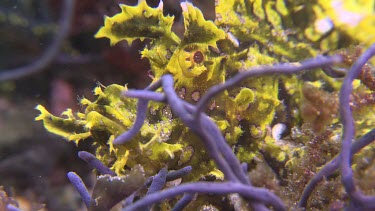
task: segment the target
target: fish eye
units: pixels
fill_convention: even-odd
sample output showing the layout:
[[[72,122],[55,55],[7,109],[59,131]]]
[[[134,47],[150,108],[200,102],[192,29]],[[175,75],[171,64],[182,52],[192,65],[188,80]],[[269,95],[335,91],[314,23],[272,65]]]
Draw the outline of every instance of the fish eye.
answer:
[[[200,64],[202,61],[203,63],[204,58],[203,53],[199,51],[196,51],[193,56],[193,59],[195,63]]]

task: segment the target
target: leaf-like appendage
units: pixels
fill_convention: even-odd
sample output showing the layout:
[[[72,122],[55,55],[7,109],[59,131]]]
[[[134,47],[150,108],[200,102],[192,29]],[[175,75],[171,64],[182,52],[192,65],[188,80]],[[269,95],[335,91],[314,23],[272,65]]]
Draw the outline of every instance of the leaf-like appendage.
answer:
[[[138,4],[135,6],[120,5],[122,12],[112,17],[105,17],[105,24],[97,33],[94,37],[99,38],[106,37],[110,39],[111,45],[113,45],[122,40],[126,40],[130,45],[134,39],[138,39],[142,40],[146,38],[155,39],[159,39],[163,37],[176,43],[180,42],[179,38],[171,31],[172,24],[174,18],[170,16],[163,16],[163,3],[161,0],[157,8],[152,8],[147,5],[146,0],[139,0]]]
[[[165,39],[159,39],[161,40],[156,40],[151,43],[151,47],[150,49],[146,48],[141,52],[142,54],[142,58],[146,58],[149,59],[153,74],[155,80],[159,79],[160,77],[166,73],[166,67],[168,64],[172,55],[172,54],[176,48],[176,44],[172,43]]]
[[[184,37],[182,42],[182,46],[191,44],[204,43],[214,47],[216,47],[216,43],[218,40],[225,39],[225,32],[217,27],[212,21],[206,21],[201,11],[190,3],[184,1],[181,5],[183,12],[184,22],[185,28]]]
[[[103,92],[100,86],[99,86],[94,89],[94,92],[98,97],[96,101],[92,103],[86,99],[81,100],[81,104],[85,105],[87,106],[86,111],[86,115],[93,111],[97,111],[102,115],[123,126],[127,128],[131,127],[133,123],[132,121],[134,118],[134,114],[136,110],[135,104],[136,100],[129,98],[122,98],[122,92],[126,91],[127,87],[115,84],[113,84],[105,88]]]
[[[63,118],[57,117],[49,113],[42,105],[38,105],[35,109],[40,111],[42,113],[34,119],[38,121],[42,120],[45,128],[50,132],[63,137],[70,141],[74,141],[77,145],[80,140],[87,138],[92,134],[85,128],[86,121],[77,119],[73,116],[71,108],[67,110],[61,114],[67,118]]]
[[[250,103],[252,103],[254,100],[255,96],[252,90],[248,88],[242,88],[238,95],[234,99],[240,110],[246,110]]]

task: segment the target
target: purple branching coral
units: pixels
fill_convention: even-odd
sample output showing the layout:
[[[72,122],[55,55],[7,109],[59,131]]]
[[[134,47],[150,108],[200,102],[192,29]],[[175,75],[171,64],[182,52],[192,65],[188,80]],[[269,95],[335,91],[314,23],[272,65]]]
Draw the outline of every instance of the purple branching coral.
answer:
[[[354,183],[352,165],[351,158],[352,160],[353,155],[375,140],[375,130],[372,130],[359,139],[360,140],[353,141],[355,134],[354,120],[350,106],[350,95],[353,88],[352,84],[361,72],[363,67],[371,57],[375,55],[375,43],[368,50],[361,55],[346,74],[340,92],[340,113],[343,126],[343,131],[341,153],[328,163],[314,176],[306,187],[301,197],[299,204],[300,207],[306,207],[308,198],[316,185],[320,181],[325,177],[332,175],[338,169],[340,169],[342,178],[342,183],[344,186],[346,191],[350,198],[350,202],[349,209],[353,209],[357,210],[364,209],[375,209],[375,196],[366,196],[358,189]]]
[[[152,180],[149,191],[143,198],[127,206],[124,210],[137,210],[148,207],[157,202],[183,194],[186,194],[176,206],[182,208],[182,204],[186,205],[195,193],[225,194],[238,193],[250,202],[255,210],[267,210],[270,204],[276,210],[287,210],[280,198],[265,188],[257,188],[252,186],[242,167],[223,137],[215,124],[202,110],[214,95],[225,90],[233,87],[241,81],[249,77],[267,74],[291,74],[319,67],[324,67],[340,62],[341,57],[333,57],[320,57],[297,64],[286,64],[257,67],[239,74],[225,83],[212,87],[196,106],[190,104],[179,98],[174,89],[172,76],[166,74],[159,80],[144,90],[130,90],[123,93],[128,97],[138,98],[137,118],[132,128],[114,140],[114,144],[122,144],[128,141],[138,132],[144,121],[148,100],[163,102],[169,104],[174,114],[178,116],[188,127],[201,137],[210,156],[216,163],[219,169],[224,173],[226,182],[196,182],[180,185],[163,190],[167,176],[167,172],[164,167]],[[375,134],[373,130],[351,145],[351,140],[354,134],[354,127],[352,123],[348,97],[351,91],[351,83],[363,64],[374,54],[375,44],[365,53],[347,74],[340,96],[340,108],[343,116],[344,126],[343,146],[340,155],[333,160],[316,175],[306,189],[298,206],[305,207],[308,196],[318,181],[334,172],[340,164],[344,176],[343,183],[347,190],[352,202],[350,206],[358,207],[374,208],[373,202],[356,190],[352,178],[349,157],[373,141]],[[164,93],[151,91],[163,87]],[[74,183],[78,190],[82,189],[80,183]],[[97,164],[97,168],[102,169],[101,165]]]
[[[239,82],[249,77],[268,74],[291,74],[319,67],[325,67],[341,61],[341,57],[335,56],[331,57],[320,57],[297,64],[285,64],[257,67],[241,73],[224,83],[213,87],[201,99],[195,106],[180,99],[174,89],[172,76],[166,74],[159,80],[144,90],[130,90],[123,93],[128,97],[138,98],[137,120],[131,129],[115,139],[114,144],[122,144],[128,141],[138,132],[144,122],[147,105],[149,100],[167,103],[171,106],[172,111],[192,130],[201,137],[210,156],[216,163],[218,167],[225,175],[225,182],[195,182],[179,185],[163,190],[169,174],[176,174],[175,176],[169,176],[171,181],[190,171],[182,169],[178,175],[174,172],[168,173],[165,167],[154,177],[144,184],[150,187],[146,195],[133,203],[129,203],[123,210],[140,210],[150,206],[155,203],[184,194],[172,210],[180,210],[190,202],[196,193],[216,194],[223,195],[233,193],[237,193],[249,201],[252,207],[257,210],[268,210],[268,206],[272,206],[276,210],[286,210],[285,206],[279,197],[264,188],[253,187],[244,170],[245,166],[241,166],[239,161],[235,156],[215,124],[202,110],[214,95],[236,86]],[[349,103],[349,97],[352,90],[352,82],[360,72],[362,67],[375,53],[375,43],[361,56],[346,75],[340,93],[340,108],[343,126],[342,146],[340,154],[327,164],[314,176],[306,187],[299,202],[298,207],[306,207],[308,199],[314,188],[323,178],[332,175],[339,167],[342,175],[342,182],[350,198],[349,208],[358,209],[371,209],[375,208],[374,196],[365,196],[354,184],[351,166],[351,159],[353,155],[375,140],[375,128],[361,138],[351,143],[355,133],[352,115]],[[89,197],[86,189],[74,173],[68,173],[74,185],[81,194],[86,204]],[[97,162],[89,162],[101,172],[103,166]],[[160,87],[163,88],[164,93],[152,91]],[[89,157],[86,153],[80,152],[80,157]]]
[[[98,100],[94,102],[84,99],[80,102],[87,107],[85,113],[78,113],[76,118],[70,109],[64,113],[66,119],[53,116],[42,106],[37,106],[41,113],[37,120],[43,120],[47,129],[76,143],[89,137],[93,137],[97,150],[95,155],[82,151],[78,155],[100,174],[91,195],[77,174],[70,172],[68,176],[89,210],[108,210],[122,201],[123,210],[150,210],[156,205],[165,210],[181,210],[190,206],[209,206],[211,202],[225,206],[229,203],[236,210],[245,210],[251,208],[255,210],[283,210],[292,209],[294,205],[301,209],[323,208],[336,199],[350,209],[375,209],[375,196],[367,196],[355,185],[352,163],[353,156],[375,140],[374,121],[359,123],[353,119],[361,116],[350,110],[361,105],[369,110],[375,100],[357,100],[363,96],[373,96],[372,79],[363,78],[371,73],[370,65],[366,64],[375,53],[375,44],[360,56],[349,71],[340,67],[345,61],[345,56],[317,56],[333,46],[337,49],[335,38],[323,40],[327,37],[335,34],[327,31],[321,32],[319,23],[338,20],[322,19],[318,10],[313,12],[317,17],[317,33],[306,27],[303,33],[285,30],[279,27],[281,20],[292,25],[294,16],[278,1],[275,12],[270,2],[266,4],[265,14],[260,9],[259,2],[252,4],[253,11],[260,21],[267,17],[273,25],[273,29],[265,27],[262,32],[257,31],[258,24],[244,14],[249,11],[244,1],[240,4],[223,3],[218,6],[216,25],[206,20],[197,8],[186,2],[181,3],[184,18],[185,32],[182,40],[170,30],[174,19],[163,15],[163,2],[156,8],[150,8],[144,0],[140,0],[136,7],[121,5],[122,13],[105,20],[105,26],[100,29],[96,37],[108,37],[113,45],[121,40],[152,39],[151,45],[142,51],[142,57],[149,58],[154,82],[143,90],[134,90],[118,85],[95,89]],[[327,201],[315,206],[308,203],[317,185],[328,177],[334,180],[334,187],[339,187],[348,194],[346,198],[335,195],[339,190],[323,193],[318,198],[334,192]],[[255,167],[265,172],[266,166],[273,171],[273,175],[268,177],[248,175]],[[282,140],[282,132],[271,125],[283,125],[284,130],[288,129],[290,140]],[[360,87],[357,95],[352,94],[354,79],[359,79],[366,87]],[[217,200],[205,200],[214,195],[226,196],[224,204]],[[270,182],[262,187],[260,180],[274,177],[277,182]],[[254,35],[242,25],[254,25]],[[339,100],[332,99],[340,88]],[[241,17],[232,22],[225,17]],[[364,65],[368,65],[365,73],[360,76]],[[319,107],[335,105],[324,111]],[[301,38],[304,34],[311,43]],[[294,37],[293,32],[302,35]],[[339,169],[339,175],[332,175]],[[323,72],[313,71],[321,68]],[[341,26],[339,21],[335,26]]]
[[[354,55],[316,56],[322,54],[334,54],[340,49],[348,50],[354,43],[366,46],[375,41],[374,36],[367,36],[375,33],[373,9],[374,1],[355,3],[343,0],[327,1],[284,1],[280,0],[246,1],[215,1],[215,22],[206,20],[200,10],[187,1],[181,3],[185,32],[181,38],[172,31],[173,17],[165,14],[162,0],[156,9],[149,7],[145,0],[139,0],[137,6],[121,5],[121,13],[112,17],[106,17],[104,25],[94,37],[108,37],[113,45],[125,39],[129,44],[138,39],[148,39],[152,41],[141,51],[142,57],[149,60],[153,83],[143,90],[128,90],[127,86],[113,85],[94,89],[98,99],[94,102],[82,98],[81,104],[87,107],[84,113],[73,114],[71,109],[64,112],[65,118],[54,117],[42,105],[36,108],[42,112],[36,120],[43,120],[46,128],[50,131],[76,143],[89,137],[93,138],[96,149],[95,155],[85,151],[78,152],[78,156],[99,174],[91,193],[78,174],[69,171],[67,177],[79,193],[87,209],[91,211],[109,210],[120,202],[124,210],[151,210],[158,205],[163,210],[182,210],[190,205],[197,206],[208,206],[221,200],[235,210],[282,210],[293,209],[294,203],[300,209],[322,209],[332,205],[335,199],[348,210],[375,210],[375,190],[369,194],[355,179],[356,174],[367,174],[356,165],[355,154],[366,155],[359,152],[375,141],[374,120],[358,124],[365,115],[356,113],[374,112],[375,92],[375,72],[369,61],[375,54],[375,43],[362,54],[357,50]],[[53,61],[67,36],[72,23],[74,0],[65,0],[61,16],[61,24],[55,38],[40,59],[27,66],[0,73],[0,81],[11,80],[39,72]],[[329,200],[313,207],[314,190],[319,189],[319,183],[330,181],[333,188]],[[19,210],[16,203],[0,189],[0,209]],[[267,171],[265,166],[274,171],[272,176],[268,175],[261,179],[278,178],[261,187],[258,177],[248,173],[261,169],[261,174]],[[293,140],[285,141],[275,125],[296,134],[287,137]],[[228,196],[215,200],[205,200],[213,195]],[[374,168],[375,152],[372,159],[363,158]],[[343,197],[334,195],[341,191],[347,194]],[[287,201],[288,191],[295,195]],[[298,131],[303,137],[298,139]],[[325,197],[325,192],[317,198]],[[323,72],[313,71],[321,68]],[[291,114],[278,115],[283,112]]]

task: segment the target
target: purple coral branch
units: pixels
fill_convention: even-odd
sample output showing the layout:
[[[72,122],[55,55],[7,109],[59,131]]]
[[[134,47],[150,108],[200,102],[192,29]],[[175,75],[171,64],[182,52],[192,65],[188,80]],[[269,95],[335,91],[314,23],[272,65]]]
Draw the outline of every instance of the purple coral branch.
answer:
[[[340,114],[343,127],[342,145],[340,158],[341,160],[340,164],[342,176],[342,182],[344,186],[346,191],[351,198],[351,202],[355,204],[360,204],[357,206],[366,206],[369,208],[375,208],[375,196],[368,197],[363,194],[360,190],[356,188],[353,177],[353,172],[351,166],[351,144],[355,134],[355,130],[354,121],[350,107],[350,95],[353,88],[352,83],[358,76],[362,70],[362,68],[371,57],[375,55],[375,43],[370,48],[363,53],[354,64],[345,77],[340,92],[339,96],[340,102]]]
[[[195,110],[193,106],[179,98],[174,90],[173,79],[171,75],[164,75],[161,80],[162,86],[168,103],[175,114],[180,117],[185,124],[202,138],[208,152],[208,153],[216,163],[227,179],[233,182],[241,182],[251,187],[250,183],[238,160],[225,140],[222,136],[219,130],[209,117],[204,114],[199,118],[203,123],[204,127],[196,127],[192,114]],[[251,198],[248,200],[252,201],[253,207],[257,207],[260,210],[269,210],[262,204]],[[145,90],[132,91],[131,96],[146,96],[144,99],[148,100],[146,95],[141,94]],[[156,96],[161,94],[155,93]],[[267,192],[269,190],[263,189]]]
[[[158,173],[157,175],[152,178],[152,181],[150,186],[147,192],[147,195],[157,192],[163,189],[164,186],[166,182],[166,179],[168,171],[167,168],[162,168]]]
[[[191,166],[187,166],[175,171],[171,171],[167,173],[166,177],[166,181],[172,181],[181,178],[186,175],[190,173],[192,171],[192,167]],[[154,176],[153,176],[149,178],[145,185],[147,186],[151,185],[151,184],[153,181]]]
[[[205,143],[209,145],[205,148],[207,148],[212,158],[217,162],[219,167],[230,180],[237,180],[236,176],[240,178],[245,184],[249,184],[248,178],[246,176],[241,170],[239,162],[235,156],[232,152],[231,148],[227,145],[225,140],[216,126],[207,116],[203,117],[204,125],[205,125],[204,129],[196,127],[195,128],[191,113],[196,110],[190,105],[185,102],[178,97],[174,90],[173,82],[173,78],[169,75],[165,75],[162,79],[163,88],[166,94],[157,93],[143,90],[137,90],[139,91],[131,90],[126,92],[125,95],[129,97],[133,97],[140,98],[143,100],[153,100],[163,102],[167,99],[173,110],[184,122],[187,125],[193,130],[206,139]],[[221,151],[223,157],[227,160],[229,164],[226,163],[216,151]],[[137,113],[144,113],[146,112],[138,110]],[[214,143],[210,140],[215,140],[216,143]],[[216,150],[217,146],[220,149]],[[188,109],[191,112],[187,112]]]
[[[70,172],[67,174],[68,178],[73,185],[79,193],[83,201],[87,208],[89,208],[91,202],[91,198],[90,194],[81,178],[74,172]]]
[[[168,172],[166,176],[166,181],[172,181],[181,178],[186,175],[190,173],[192,171],[192,167],[191,166],[187,166],[180,169],[173,171]],[[154,178],[151,178],[151,180],[146,182],[146,184],[147,186],[151,185],[152,179]]]
[[[340,154],[339,154],[322,168],[319,172],[314,175],[305,188],[301,196],[301,198],[298,205],[300,207],[306,207],[308,199],[316,186],[321,181],[325,178],[330,176],[335,173],[335,172],[340,166],[341,160]],[[353,142],[351,146],[351,157],[365,147],[375,141],[375,129],[374,129],[369,132],[359,139]]]
[[[181,199],[175,204],[171,211],[178,211],[183,210],[183,208],[187,206],[193,199],[195,194],[193,193],[185,193]]]
[[[201,133],[202,133],[206,134],[201,136],[212,136],[211,140],[215,140],[216,144],[218,147],[222,155],[228,163],[230,165],[231,169],[236,176],[242,183],[246,184],[250,184],[250,182],[248,178],[242,168],[240,162],[234,154],[231,148],[227,143],[222,135],[220,131],[215,124],[208,116],[204,115],[203,115],[201,119],[201,124],[206,126],[201,129]]]
[[[250,184],[248,179],[240,167],[240,164],[229,146],[224,139],[214,123],[206,115],[202,118],[205,123],[204,129],[193,126],[196,125],[193,121],[191,113],[195,111],[194,107],[180,99],[174,91],[173,80],[172,76],[168,75],[164,75],[161,80],[165,95],[164,94],[142,90],[131,90],[126,92],[125,95],[129,97],[139,97],[143,100],[149,100],[153,99],[162,103],[166,98],[172,109],[184,122],[187,125],[194,131],[204,137],[204,143],[206,143],[209,154],[215,160],[218,165],[219,169],[223,171],[226,176],[230,180],[237,180],[238,177],[244,184]],[[145,113],[146,111],[143,107],[144,110],[138,110],[137,113]],[[139,129],[142,125],[138,125]],[[142,123],[145,120],[141,119]],[[138,124],[137,119],[135,124]],[[118,141],[113,143],[118,144]],[[218,151],[222,154],[217,153]]]
[[[215,142],[221,135],[215,132],[212,127],[206,128],[197,127],[197,124],[193,121],[191,113],[185,108],[185,102],[180,98],[178,96],[174,90],[174,81],[172,75],[163,75],[161,81],[162,79],[162,85],[163,89],[166,94],[168,103],[171,107],[172,111],[193,131],[198,134],[202,138],[203,142],[206,146],[205,147],[208,153],[216,163],[218,167],[224,174],[226,178],[230,181],[238,181],[238,179],[235,175],[231,168],[230,164],[225,160],[223,155],[221,154],[218,146]],[[208,132],[211,131],[212,133]]]
[[[92,154],[86,151],[82,151],[78,152],[79,159],[80,158],[86,162],[93,168],[97,169],[97,171],[101,174],[108,174],[112,176],[116,176],[116,173],[111,170],[106,166]]]
[[[178,186],[145,196],[145,197],[131,205],[125,208],[124,211],[140,210],[145,207],[166,199],[175,197],[175,196],[187,193],[200,193],[213,194],[224,195],[234,193],[238,193],[244,197],[251,198],[257,201],[260,201],[272,206],[277,210],[286,210],[282,201],[276,195],[269,191],[263,188],[258,188],[236,182],[222,182],[218,183],[214,182],[196,182],[194,183],[182,184]]]
[[[206,114],[202,114],[201,117],[203,123],[200,125],[210,126],[212,131],[211,135],[216,135],[211,140],[215,140],[214,145],[216,144],[219,150],[224,157],[227,162],[235,175],[243,184],[251,185],[250,179],[246,176],[247,168],[247,164],[240,164],[240,163],[227,143],[224,138],[215,124]],[[263,204],[249,199],[251,205],[254,210],[263,211],[270,210]],[[186,109],[192,113],[195,111],[194,107],[186,102],[183,101]],[[202,128],[200,133],[207,133],[208,130]],[[207,140],[206,143],[211,143],[210,140]],[[206,148],[211,148],[210,146],[206,146]],[[210,136],[210,133],[206,134]],[[219,154],[218,152],[214,155]],[[218,162],[214,159],[216,163]],[[210,156],[213,157],[215,156]]]
[[[137,114],[136,119],[133,125],[129,130],[117,137],[113,140],[113,144],[117,145],[119,144],[123,144],[131,140],[131,138],[135,136],[140,130],[143,125],[144,121],[146,118],[148,104],[149,100],[139,99],[137,105]]]
[[[214,123],[205,114],[202,118],[205,123],[204,129],[196,127],[193,121],[191,113],[195,111],[194,106],[187,103],[179,98],[175,92],[173,86],[173,80],[172,76],[168,75],[164,75],[161,80],[163,83],[163,88],[166,93],[166,95],[159,93],[154,93],[153,97],[149,91],[139,90],[130,90],[125,93],[126,96],[133,97],[139,97],[144,100],[148,100],[151,98],[156,99],[160,99],[161,102],[165,102],[164,97],[166,97],[170,104],[172,109],[180,118],[182,114],[184,123],[190,127],[194,131],[204,137],[204,143],[207,145],[206,148],[211,157],[215,160],[218,165],[219,169],[223,171],[226,176],[230,180],[237,180],[238,176],[244,183],[249,184],[249,182],[245,174],[241,170],[239,162],[233,153],[231,149],[224,139]],[[228,163],[222,158],[224,157],[228,162]],[[142,113],[142,111],[136,111],[138,112]],[[222,154],[218,153],[218,151]]]
[[[242,169],[238,160],[230,147],[226,142],[220,131],[215,124],[207,115],[203,114],[199,121],[202,121],[202,127],[197,127],[197,124],[193,118],[192,120],[192,114],[195,110],[193,105],[191,105],[179,98],[174,90],[173,79],[171,75],[165,75],[162,77],[163,89],[166,94],[168,102],[172,109],[184,122],[187,125],[202,138],[207,150],[209,154],[217,164],[219,168],[230,181],[236,181],[240,180],[243,184],[251,184]]]
[[[182,177],[188,174],[192,171],[192,167],[191,166],[188,166],[184,167],[178,170],[169,172],[168,173],[166,177],[167,182],[168,181],[172,181]]]
[[[173,171],[171,171],[166,174],[165,181],[172,181],[182,177],[188,174],[192,171],[192,167],[191,166],[187,166],[180,169]],[[161,181],[163,180],[159,178],[165,173],[163,169],[159,171],[157,175],[148,178],[148,179],[145,184],[145,186],[149,186],[153,183],[157,182],[158,180]],[[133,203],[134,198],[138,193],[139,190],[135,192],[125,199],[125,200],[123,204],[124,207],[128,206]],[[153,184],[154,187],[149,189],[147,193],[149,194],[152,192],[156,192],[153,190],[149,190],[151,189],[155,189],[156,184]],[[159,179],[155,179],[158,175]],[[158,182],[159,184],[161,183],[159,182]]]
[[[6,206],[6,210],[9,211],[21,211],[23,210],[11,204],[9,204]]]
[[[203,125],[211,127],[210,129],[202,128],[198,131],[195,131],[203,137],[204,142],[207,146],[205,147],[210,155],[217,164],[220,170],[224,172],[225,176],[231,181],[238,181],[237,177],[241,178],[241,179],[244,184],[251,185],[250,181],[246,176],[245,172],[243,172],[239,162],[236,158],[229,146],[226,144],[225,140],[220,133],[216,126],[206,115],[202,115],[201,117],[205,123]],[[193,106],[185,102],[178,98],[174,91],[171,92],[172,95],[167,95],[170,97],[172,96],[173,99],[171,104],[179,106],[184,105],[186,110],[190,111],[190,112],[194,111]],[[256,201],[249,199],[253,208],[260,211],[263,210],[269,210],[265,205]],[[142,91],[132,91],[132,96],[142,96]],[[173,89],[173,84],[170,88],[163,87],[166,89]],[[162,94],[155,93],[155,95],[160,95]],[[180,104],[175,101],[181,101]],[[190,114],[186,114],[187,117]],[[184,202],[180,202],[183,204]],[[229,160],[229,162],[226,161]]]
[[[316,68],[325,67],[333,64],[342,62],[342,57],[338,56],[326,57],[321,56],[316,58],[306,60],[301,63],[286,63],[270,66],[261,66],[250,68],[244,71],[239,73],[232,78],[228,80],[224,83],[211,87],[206,93],[198,102],[196,106],[196,112],[194,116],[195,119],[198,119],[198,117],[203,111],[206,107],[209,102],[213,97],[219,93],[236,86],[242,81],[248,78],[262,75],[277,74],[293,74],[307,70]]]
[[[363,67],[366,63],[375,53],[375,43],[369,49],[360,56],[345,77],[341,88],[339,97],[340,101],[340,113],[343,126],[342,146],[340,154],[324,166],[310,181],[304,190],[298,205],[300,207],[306,207],[308,199],[315,187],[323,178],[332,175],[341,166],[342,182],[346,191],[351,198],[351,202],[348,209],[362,209],[375,208],[375,196],[367,196],[357,189],[354,183],[351,165],[351,159],[353,155],[375,140],[375,129],[369,132],[359,139],[353,142],[355,131],[354,121],[350,107],[350,95],[353,89],[352,84],[353,80],[357,78]]]
[[[118,144],[123,144],[131,140],[131,138],[135,136],[140,130],[143,125],[144,121],[146,117],[149,99],[139,99],[137,105],[137,113],[135,122],[131,128],[127,131],[116,138],[113,142],[113,144],[117,145]],[[161,86],[161,81],[159,80],[146,88],[145,91],[150,91],[155,90]]]
[[[193,124],[192,119],[192,115],[185,109],[184,104],[184,103],[174,90],[174,80],[172,75],[168,74],[167,74],[163,76],[162,76],[161,80],[163,89],[167,97],[167,102],[171,107],[171,108],[178,117],[190,128],[194,131],[200,130]]]
[[[146,206],[143,204],[152,204],[161,200],[175,196],[184,193],[203,193],[209,189],[211,193],[221,194],[230,193],[225,191],[223,184],[230,184],[241,185],[252,190],[258,190],[252,186],[245,173],[245,166],[241,166],[229,146],[225,141],[217,127],[208,116],[202,112],[204,108],[211,98],[220,92],[235,86],[247,77],[277,73],[288,74],[296,73],[305,70],[330,65],[341,61],[343,59],[337,55],[332,57],[320,57],[315,59],[311,59],[299,64],[283,64],[279,65],[254,68],[246,72],[240,73],[225,83],[212,87],[201,99],[196,106],[191,105],[178,97],[174,89],[172,76],[165,74],[159,82],[162,86],[165,94],[139,91],[130,91],[129,96],[141,98],[143,100],[155,100],[161,102],[166,102],[171,106],[172,110],[187,126],[201,137],[210,156],[214,160],[229,182],[221,183],[206,183],[210,185],[206,187],[197,187],[202,183],[195,183],[185,184],[159,192],[159,194],[151,194],[147,196],[130,206],[125,210],[130,210]],[[305,206],[308,198],[317,183],[327,176],[331,175],[336,170],[341,166],[342,180],[345,188],[351,199],[350,208],[375,208],[375,196],[365,196],[361,191],[356,189],[353,179],[353,175],[350,163],[351,156],[375,139],[375,130],[367,134],[356,142],[351,144],[354,134],[354,123],[349,104],[349,97],[352,90],[352,82],[360,72],[362,67],[375,52],[375,44],[358,59],[346,76],[340,94],[340,110],[343,123],[343,141],[341,154],[334,159],[323,168],[311,181],[306,188],[301,198],[299,205],[301,207]],[[284,209],[280,199],[275,196],[277,199],[275,203],[271,203],[263,198],[255,197],[252,194],[237,190],[232,191],[238,193],[251,201],[252,205],[264,209],[268,209],[263,204],[270,204],[276,209]],[[271,194],[267,189],[258,189],[264,192]]]
[[[123,207],[126,207],[133,203],[135,197],[138,193],[138,191],[136,191],[133,193],[124,200],[122,204]]]
[[[151,184],[146,194],[147,195],[148,195],[161,191],[164,187],[166,183],[166,178],[168,171],[166,167],[165,167],[161,169],[156,176],[153,177],[152,180]],[[151,210],[151,205],[153,204],[150,204],[147,208],[147,210]]]
[[[248,164],[246,163],[241,163],[241,167],[242,171],[246,174],[248,170]]]

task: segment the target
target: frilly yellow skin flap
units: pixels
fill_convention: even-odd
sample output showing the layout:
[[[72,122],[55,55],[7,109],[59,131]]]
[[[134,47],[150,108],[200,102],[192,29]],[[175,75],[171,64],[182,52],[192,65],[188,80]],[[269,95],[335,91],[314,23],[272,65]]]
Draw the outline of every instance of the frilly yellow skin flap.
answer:
[[[183,12],[185,30],[184,37],[182,42],[182,46],[195,43],[204,43],[211,46],[216,47],[216,43],[218,40],[225,39],[225,32],[217,27],[212,21],[205,20],[203,15],[201,11],[190,3],[184,1],[181,5]]]
[[[73,115],[71,109],[67,109],[62,115],[67,117],[66,118],[62,118],[54,116],[47,111],[42,105],[38,105],[35,109],[41,112],[39,116],[35,118],[36,122],[42,120],[45,128],[52,133],[61,136],[70,141],[74,141],[77,145],[79,141],[88,137],[92,134],[85,129],[86,121],[77,119]]]
[[[179,38],[171,31],[172,24],[174,18],[170,16],[163,16],[163,3],[161,0],[157,8],[152,8],[148,6],[145,0],[139,0],[138,5],[134,6],[120,5],[122,12],[112,17],[105,17],[105,25],[96,33],[95,37],[99,38],[105,37],[111,40],[110,41],[112,46],[120,41],[125,40],[130,44],[134,41],[132,40],[138,39],[138,38],[142,40],[146,38],[154,39],[158,39],[163,37],[176,43],[180,42]]]

